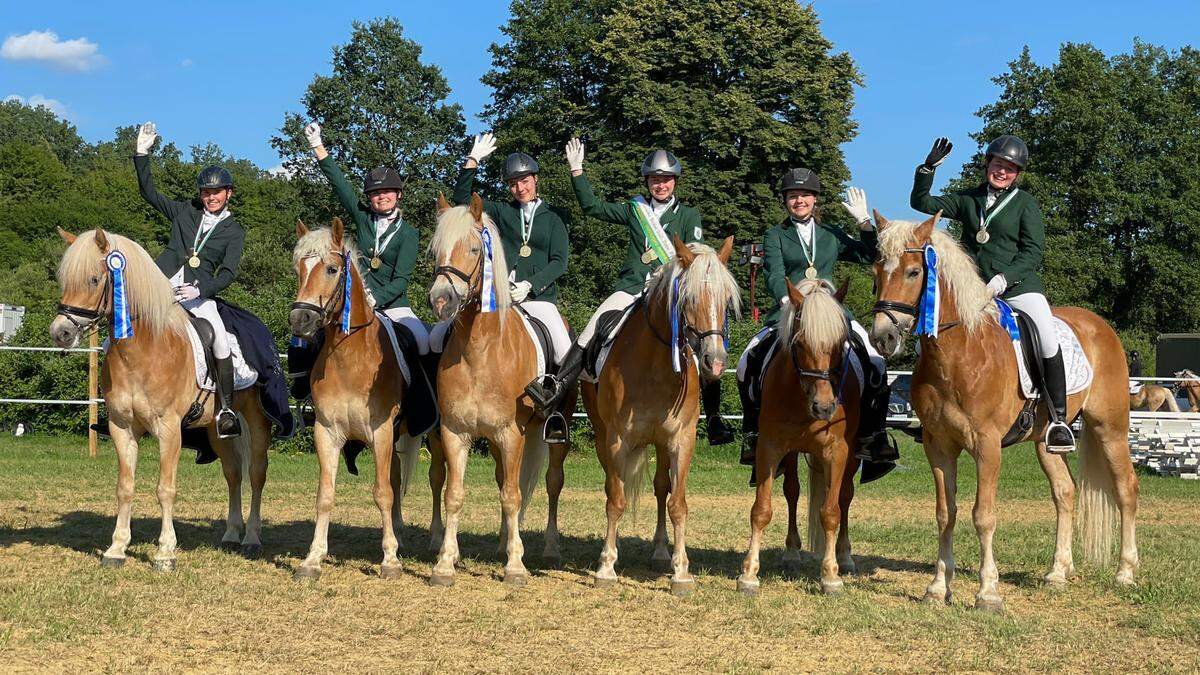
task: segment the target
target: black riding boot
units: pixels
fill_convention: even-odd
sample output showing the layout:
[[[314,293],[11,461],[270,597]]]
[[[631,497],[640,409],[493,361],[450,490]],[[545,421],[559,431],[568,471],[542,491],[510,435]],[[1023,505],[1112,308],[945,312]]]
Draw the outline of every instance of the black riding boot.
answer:
[[[724,422],[720,413],[721,395],[721,381],[719,378],[701,387],[701,396],[704,413],[706,417],[706,428],[709,445],[723,445],[734,441],[734,434]]]
[[[877,369],[870,359],[870,355],[857,333],[851,331],[850,343],[862,366],[865,381],[860,406],[857,458],[863,462],[860,483],[865,484],[882,477],[894,469],[899,456],[897,447],[887,431],[886,421],[890,399],[890,388],[885,370]]]
[[[406,393],[405,410],[408,432],[410,436],[417,437],[425,434],[437,424],[439,418],[436,393],[425,363],[426,357],[422,357],[414,344],[411,349],[406,350],[405,358],[411,377],[411,384]]]
[[[1069,426],[1066,407],[1065,367],[1061,349],[1053,357],[1043,360],[1043,375],[1045,382],[1045,388],[1050,399],[1047,403],[1052,409],[1051,421],[1047,428],[1046,439],[1047,451],[1056,454],[1066,454],[1075,451],[1075,438]]]
[[[242,432],[241,426],[237,416],[231,409],[234,391],[234,380],[232,356],[216,359],[216,385],[219,410],[216,417],[216,426],[219,438],[231,438],[240,436]]]
[[[584,349],[574,342],[554,375],[547,375],[537,379],[527,385],[525,392],[532,400],[539,413],[545,415],[546,419],[543,436],[547,443],[567,443],[570,428],[565,415],[573,413],[563,409],[568,394],[574,386],[583,369]]]

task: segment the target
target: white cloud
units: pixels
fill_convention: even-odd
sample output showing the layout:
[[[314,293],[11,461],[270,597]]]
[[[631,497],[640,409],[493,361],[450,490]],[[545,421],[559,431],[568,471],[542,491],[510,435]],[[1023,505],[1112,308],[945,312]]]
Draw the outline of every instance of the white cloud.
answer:
[[[104,59],[99,53],[99,45],[85,38],[62,41],[54,31],[35,31],[21,35],[9,35],[0,48],[0,58],[16,61],[32,61],[43,62],[62,69],[78,72],[85,72],[103,63]]]
[[[181,61],[180,66],[184,68],[188,68],[194,65],[194,61],[190,58],[186,58]]]
[[[56,99],[48,98],[40,94],[34,94],[27,98],[14,94],[4,97],[4,101],[16,101],[22,104],[32,107],[45,107],[58,117],[64,120],[68,118],[68,113],[66,105]]]
[[[273,176],[287,179],[291,179],[294,174],[281,164],[277,165],[267,169],[267,173]]]

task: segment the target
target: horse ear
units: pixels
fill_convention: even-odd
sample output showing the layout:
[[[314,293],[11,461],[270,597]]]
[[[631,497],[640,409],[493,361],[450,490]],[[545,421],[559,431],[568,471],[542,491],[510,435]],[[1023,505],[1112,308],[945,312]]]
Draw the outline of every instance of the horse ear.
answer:
[[[310,231],[303,222],[303,221],[297,218],[296,225],[296,231],[297,239],[299,239],[306,235]]]
[[[873,216],[874,218],[877,231],[881,231],[885,229],[891,223],[887,219],[882,216],[876,209],[872,209]]]
[[[473,218],[478,222],[482,221],[483,208],[483,204],[482,200],[478,194],[473,192],[472,195],[469,210]]]
[[[718,257],[723,265],[727,266],[733,249],[734,240],[734,236],[729,236],[724,241],[718,253]]]
[[[107,237],[103,229],[97,228],[95,231],[94,240],[97,246],[102,253],[106,253],[109,248],[109,244],[107,240]]]
[[[672,235],[673,243],[677,256],[684,268],[689,267],[695,258],[695,255],[677,235]]]
[[[918,241],[923,243],[930,241],[932,232],[941,216],[940,210],[918,226],[915,231],[915,235]]]
[[[443,193],[439,192],[437,200],[437,213],[439,216],[447,210],[451,208]]]
[[[834,295],[839,304],[843,304],[849,289],[850,283],[850,278],[846,277],[841,283]]]
[[[798,312],[804,301],[804,296],[789,279],[785,278],[787,289],[787,294],[793,307],[794,307]]]
[[[69,245],[74,243],[77,237],[73,234],[65,230],[60,227],[56,227],[57,231],[60,237]]]
[[[343,246],[344,226],[340,218],[335,217],[332,222],[332,233],[333,245],[336,250],[341,250]]]

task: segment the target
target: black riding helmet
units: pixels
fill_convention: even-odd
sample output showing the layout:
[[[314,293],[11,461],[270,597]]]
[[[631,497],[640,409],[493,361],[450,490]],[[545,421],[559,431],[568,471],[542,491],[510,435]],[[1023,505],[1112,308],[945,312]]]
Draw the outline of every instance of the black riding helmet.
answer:
[[[1029,160],[1029,151],[1025,142],[1015,135],[1006,134],[998,137],[988,145],[985,155],[985,166],[992,157],[998,157],[1013,163],[1021,169],[1025,168]]]
[[[641,175],[645,178],[652,175],[659,176],[671,176],[680,177],[682,172],[681,164],[678,158],[670,151],[659,149],[648,154],[641,167]]]
[[[779,180],[778,192],[782,197],[790,190],[806,190],[819,195],[823,190],[818,176],[808,168],[792,168],[783,174]]]
[[[388,167],[378,167],[368,172],[364,177],[363,182],[363,189],[364,193],[369,193],[377,190],[394,189],[392,190],[402,191],[404,187],[404,181],[396,170]]]
[[[211,166],[202,170],[199,174],[197,180],[197,185],[198,189],[210,188],[208,189],[233,188],[233,182],[231,174],[224,168],[217,166]]]
[[[520,152],[516,152],[509,155],[504,162],[503,171],[503,178],[506,182],[512,180],[539,173],[539,166],[535,159],[526,153]]]

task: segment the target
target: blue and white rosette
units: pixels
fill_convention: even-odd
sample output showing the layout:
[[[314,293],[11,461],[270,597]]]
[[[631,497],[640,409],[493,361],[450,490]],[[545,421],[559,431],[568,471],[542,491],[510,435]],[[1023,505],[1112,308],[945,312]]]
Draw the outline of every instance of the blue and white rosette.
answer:
[[[343,254],[344,261],[343,280],[343,307],[340,324],[342,333],[350,333],[351,315],[351,288],[352,284],[351,269],[351,255],[348,251]]]
[[[914,334],[920,336],[937,337],[940,314],[940,288],[938,276],[938,256],[933,246],[928,244],[924,247],[925,281],[925,286],[922,290],[918,307],[917,325]]]
[[[485,226],[481,231],[481,237],[484,248],[484,257],[482,267],[481,312],[492,312],[497,310],[497,304],[493,263],[493,244],[490,229]]]
[[[997,297],[995,300],[999,313],[999,323],[1008,333],[1013,342],[1020,342],[1020,330],[1011,306],[1003,300]]]
[[[678,373],[682,372],[682,368],[681,329],[680,310],[681,290],[681,276],[676,276],[672,281],[670,299],[670,307],[669,312],[671,331],[671,353],[673,372]]]
[[[119,251],[112,251],[106,257],[106,264],[112,277],[113,295],[113,318],[112,339],[125,339],[134,337],[134,330],[130,314],[124,271],[127,263],[125,256]]]

